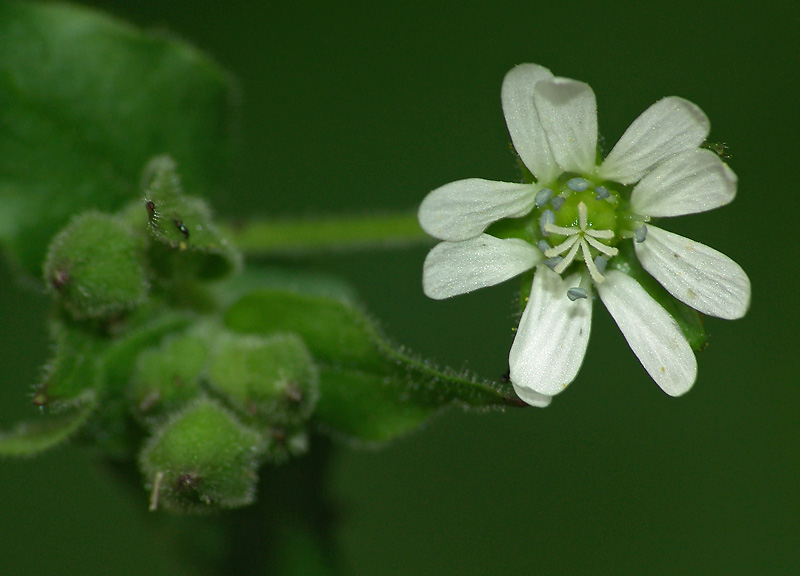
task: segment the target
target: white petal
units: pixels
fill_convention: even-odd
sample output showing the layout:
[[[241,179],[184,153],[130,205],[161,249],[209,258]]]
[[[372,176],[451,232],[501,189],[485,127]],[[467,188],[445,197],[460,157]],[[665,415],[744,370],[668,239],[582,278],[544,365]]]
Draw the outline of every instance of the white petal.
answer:
[[[660,100],[643,112],[629,127],[607,157],[600,168],[599,173],[603,178],[625,184],[629,184],[637,181],[663,159],[674,154],[699,146],[709,134],[710,124],[705,114],[693,103],[678,97],[668,97]]]
[[[516,389],[527,389],[550,397],[560,392],[576,377],[584,358],[590,334],[592,306],[591,298],[570,301],[566,293],[568,289],[579,284],[580,274],[575,274],[565,280],[546,266],[539,266],[536,271],[529,300],[521,319],[509,356],[510,378]]]
[[[443,299],[500,283],[532,268],[542,258],[541,251],[521,239],[500,239],[483,234],[476,238],[459,242],[442,242],[435,246],[426,257],[423,268],[423,291],[429,297],[435,299]]]
[[[441,240],[456,241],[471,239],[479,235],[492,223],[503,218],[515,218],[527,215],[534,206],[536,189],[534,185],[490,181],[481,179],[466,179],[447,184],[429,193],[420,205],[418,216],[421,227],[430,235]]]
[[[514,147],[525,165],[532,172],[539,182],[548,183],[555,179],[560,171],[551,153],[544,130],[541,125],[533,100],[533,90],[536,83],[544,79],[552,78],[552,73],[546,68],[533,64],[521,64],[507,73],[504,79],[501,91],[502,106],[506,122]]]
[[[649,225],[645,242],[634,244],[637,256],[645,270],[658,280],[673,296],[702,313],[726,319],[735,319],[743,317],[749,307],[751,290],[749,278],[739,265],[723,254],[709,247],[668,231]]]
[[[718,155],[707,149],[693,148],[672,156],[660,163],[637,184],[631,195],[631,208],[637,214],[656,217],[665,217],[704,212],[730,203],[736,195],[737,178],[734,172],[720,159]]]
[[[543,408],[549,406],[553,397],[538,393],[528,388],[517,386],[512,383],[515,391],[519,398],[531,406]]]
[[[538,82],[534,88],[534,100],[541,124],[546,132],[551,151],[556,161],[563,170],[587,175],[594,174],[597,149],[597,117],[595,95],[591,88],[585,83],[565,78],[554,78]]]
[[[612,270],[606,272],[605,282],[596,285],[599,295],[623,334],[632,350],[646,370],[663,391],[672,396],[678,396],[688,391],[696,379],[697,366],[695,357],[677,322],[636,281],[620,271]]]

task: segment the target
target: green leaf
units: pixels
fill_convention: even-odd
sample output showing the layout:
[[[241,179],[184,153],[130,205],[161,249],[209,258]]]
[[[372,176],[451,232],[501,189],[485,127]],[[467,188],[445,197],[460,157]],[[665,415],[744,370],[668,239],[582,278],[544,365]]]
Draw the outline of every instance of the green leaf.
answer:
[[[84,397],[84,401],[76,408],[67,412],[54,415],[43,415],[39,420],[21,423],[12,431],[7,433],[0,433],[0,456],[28,456],[36,454],[62,443],[75,433],[88,419],[95,407],[93,395],[89,394]]]
[[[49,240],[74,214],[89,209],[112,212],[140,196],[140,172],[150,158],[167,153],[178,161],[187,190],[204,195],[218,187],[229,157],[232,92],[230,79],[220,68],[191,46],[160,34],[146,33],[83,7],[64,4],[5,1],[0,4],[0,204],[0,241],[24,271],[38,277]]]
[[[508,383],[483,381],[448,370],[442,370],[389,343],[361,311],[350,302],[321,294],[296,292],[277,289],[263,289],[245,296],[230,307],[225,315],[226,326],[235,331],[267,335],[279,332],[293,332],[302,338],[320,368],[320,396],[316,416],[321,428],[366,442],[381,442],[411,430],[443,407],[454,404],[469,407],[493,407],[521,404]]]

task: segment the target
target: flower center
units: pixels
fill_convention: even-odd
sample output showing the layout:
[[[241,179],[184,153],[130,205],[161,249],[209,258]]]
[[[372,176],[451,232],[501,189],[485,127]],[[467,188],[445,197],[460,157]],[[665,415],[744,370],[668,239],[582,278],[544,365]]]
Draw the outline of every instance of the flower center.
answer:
[[[552,198],[552,191],[547,199],[552,207],[543,210],[540,219],[540,230],[544,238],[538,245],[548,259],[545,263],[558,273],[563,273],[576,259],[579,253],[588,270],[592,280],[599,283],[605,280],[603,274],[608,259],[617,255],[618,251],[613,245],[617,243],[617,208],[619,204],[619,196],[602,186],[595,186],[590,182],[582,178],[573,178],[566,183],[558,195]],[[540,192],[536,200],[542,200],[544,195]],[[544,208],[544,204],[537,201],[537,205]]]

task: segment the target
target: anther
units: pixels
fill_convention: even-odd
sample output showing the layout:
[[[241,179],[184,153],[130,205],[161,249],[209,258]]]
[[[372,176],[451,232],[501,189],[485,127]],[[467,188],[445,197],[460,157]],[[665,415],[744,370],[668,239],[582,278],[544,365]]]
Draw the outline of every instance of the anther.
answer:
[[[596,268],[600,274],[604,273],[607,265],[607,261],[603,256],[598,255],[593,261]]]
[[[544,253],[550,249],[551,247],[549,243],[543,239],[539,241],[537,245],[541,252]]]
[[[580,192],[584,191],[588,188],[590,183],[584,178],[577,177],[572,179],[567,182],[567,187],[576,192]]]
[[[549,258],[543,261],[543,264],[547,266],[551,269],[555,271],[556,267],[562,262],[563,258],[559,256],[553,258]]]
[[[543,236],[547,236],[549,233],[546,229],[548,225],[555,225],[555,213],[551,210],[548,209],[543,211],[539,221],[540,227],[541,232]]]
[[[584,288],[578,287],[572,287],[567,290],[567,297],[572,301],[580,299],[584,299],[588,298],[588,293]]]
[[[635,241],[638,243],[641,243],[645,241],[647,234],[647,225],[642,225],[641,227],[637,228],[634,232]]]
[[[554,210],[557,211],[561,208],[565,201],[565,200],[566,199],[561,196],[557,196],[553,198],[552,197],[551,204],[552,205]]]
[[[552,189],[545,188],[538,191],[535,196],[535,204],[537,207],[541,207],[545,205],[549,200],[553,193]]]
[[[610,196],[610,192],[609,191],[606,187],[602,186],[599,186],[595,188],[596,195],[595,199],[597,200],[601,200],[609,197]]]

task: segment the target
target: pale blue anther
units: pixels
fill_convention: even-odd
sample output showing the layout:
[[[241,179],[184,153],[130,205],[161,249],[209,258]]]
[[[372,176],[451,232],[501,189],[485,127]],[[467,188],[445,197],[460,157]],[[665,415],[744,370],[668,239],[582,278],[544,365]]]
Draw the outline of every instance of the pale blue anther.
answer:
[[[594,260],[594,264],[598,271],[602,275],[606,268],[607,264],[607,260],[602,256],[598,255]]]
[[[541,252],[543,253],[550,249],[551,248],[550,244],[546,241],[544,240],[540,240],[537,245]]]
[[[634,236],[637,243],[641,243],[645,241],[647,233],[647,225],[643,225],[634,231]]]
[[[538,191],[535,196],[535,204],[537,207],[541,207],[545,205],[549,200],[553,193],[552,189],[545,188]]]
[[[547,224],[554,225],[555,223],[555,213],[551,210],[548,209],[543,211],[539,221],[540,227],[541,232],[543,236],[547,236],[550,234],[545,229]]]
[[[573,178],[567,182],[567,187],[576,192],[580,192],[584,191],[589,187],[590,182],[583,178],[577,177]]]
[[[551,204],[552,206],[555,211],[558,211],[563,205],[566,199],[561,196],[557,196],[553,198],[552,197]]]
[[[555,256],[557,257],[549,258],[543,261],[543,263],[551,269],[555,271],[555,268],[563,261],[563,257],[559,256]]]
[[[588,298],[588,292],[584,288],[578,287],[572,287],[567,290],[567,295],[570,300],[573,301],[580,299],[584,299]]]
[[[609,197],[610,196],[610,192],[609,191],[606,187],[602,186],[599,186],[595,188],[596,195],[595,199],[597,200],[601,200]]]

